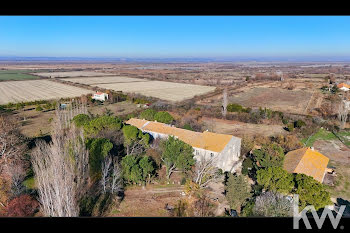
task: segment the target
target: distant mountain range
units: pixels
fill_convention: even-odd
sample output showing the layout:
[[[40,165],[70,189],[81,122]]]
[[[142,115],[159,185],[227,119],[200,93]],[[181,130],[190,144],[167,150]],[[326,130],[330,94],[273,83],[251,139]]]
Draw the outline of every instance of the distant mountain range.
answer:
[[[168,57],[170,58],[125,58],[121,57],[117,58],[109,57],[32,57],[10,56],[0,56],[0,62],[12,62],[10,61],[19,62],[80,62],[116,62],[120,63],[137,62],[146,62],[167,63],[194,62],[192,63],[211,62],[350,62],[350,56],[335,56],[329,57],[323,56],[315,57],[317,56],[289,57],[236,57],[214,58],[183,57],[183,58],[178,57],[174,58]]]

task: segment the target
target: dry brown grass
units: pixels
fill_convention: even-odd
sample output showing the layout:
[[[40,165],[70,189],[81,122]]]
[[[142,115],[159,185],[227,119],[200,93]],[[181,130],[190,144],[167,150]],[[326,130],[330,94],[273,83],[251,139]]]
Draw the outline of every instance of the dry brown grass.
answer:
[[[33,73],[33,74],[38,76],[55,78],[58,77],[79,77],[102,76],[114,75],[115,74],[101,72],[89,71],[69,71],[67,72],[53,72]]]
[[[256,135],[271,136],[282,135],[286,135],[289,133],[285,130],[284,130],[282,125],[275,125],[255,124],[245,123],[236,121],[232,121],[219,119],[209,118],[205,117],[202,119],[208,129],[216,133],[229,134],[240,137],[244,137],[242,136],[247,135],[253,136]]]
[[[118,207],[113,209],[107,216],[120,217],[170,217],[169,212],[164,208],[167,203],[170,205],[174,206],[181,197],[180,193],[183,189],[182,186],[177,185],[163,186],[151,185],[144,189],[140,186],[136,186],[128,188],[125,192],[125,196],[124,198]]]
[[[105,77],[94,77],[76,78],[66,78],[62,80],[67,81],[69,81],[75,83],[88,84],[86,85],[96,84],[100,84],[119,83],[123,83],[136,82],[145,81],[144,79],[132,78],[121,76],[107,76]]]
[[[246,107],[265,107],[273,110],[293,113],[302,114],[306,107],[312,95],[312,92],[305,90],[288,90],[280,88],[270,88],[256,87],[229,97],[229,101],[232,103],[236,103]]]

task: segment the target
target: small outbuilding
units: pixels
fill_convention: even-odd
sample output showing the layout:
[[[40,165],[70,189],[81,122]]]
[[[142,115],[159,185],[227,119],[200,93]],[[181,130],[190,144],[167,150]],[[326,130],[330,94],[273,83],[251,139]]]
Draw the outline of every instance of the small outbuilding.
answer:
[[[343,91],[349,91],[350,89],[350,85],[345,83],[341,83],[337,85],[338,88]]]
[[[92,99],[99,100],[99,101],[103,101],[108,100],[108,94],[101,92],[97,92],[93,95]]]
[[[288,152],[285,156],[283,167],[287,172],[292,173],[301,173],[312,177],[321,183],[323,182],[325,175],[327,171],[327,166],[330,159],[317,151],[312,147],[307,147]]]

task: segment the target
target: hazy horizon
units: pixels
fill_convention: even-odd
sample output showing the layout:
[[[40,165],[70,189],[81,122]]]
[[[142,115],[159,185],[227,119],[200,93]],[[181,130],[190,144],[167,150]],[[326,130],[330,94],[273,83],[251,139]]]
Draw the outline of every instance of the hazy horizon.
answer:
[[[177,58],[206,59],[243,59],[322,60],[350,60],[350,32],[346,29],[350,22],[350,17],[346,16],[0,16],[0,27],[1,31],[0,44],[0,57],[68,57],[91,58],[162,59]]]
[[[300,63],[350,63],[350,57],[329,57],[325,56],[319,57],[256,57],[190,57],[192,56],[184,57],[75,57],[55,56],[49,57],[37,56],[29,56],[25,57],[21,56],[0,56],[0,62],[40,62],[69,61],[76,61],[107,62],[172,62],[199,62],[197,63],[206,62],[231,62],[236,63],[245,62],[249,63],[250,62],[255,63],[263,62]]]

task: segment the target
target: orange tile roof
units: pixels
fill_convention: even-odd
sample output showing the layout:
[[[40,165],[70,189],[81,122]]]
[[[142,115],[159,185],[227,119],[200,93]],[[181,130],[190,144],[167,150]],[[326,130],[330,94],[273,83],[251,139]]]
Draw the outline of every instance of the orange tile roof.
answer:
[[[345,87],[350,89],[350,85],[349,85],[345,83],[341,83],[336,86],[339,88]]]
[[[220,134],[210,132],[206,131],[202,133],[174,127],[163,123],[144,120],[134,118],[130,118],[126,123],[134,126],[140,129],[147,131],[155,132],[157,133],[175,136],[186,143],[193,147],[200,148],[216,152],[221,152],[232,138],[232,135]]]
[[[132,119],[129,119],[126,123],[134,126],[140,129],[144,124],[148,122],[147,120],[143,120],[134,118],[130,118]]]
[[[305,174],[312,177],[316,180],[322,183],[324,178],[325,170],[327,167],[329,160],[329,158],[323,155],[317,151],[307,147],[308,148],[303,148],[292,151],[287,153],[284,160],[283,168],[290,173],[300,173]]]

